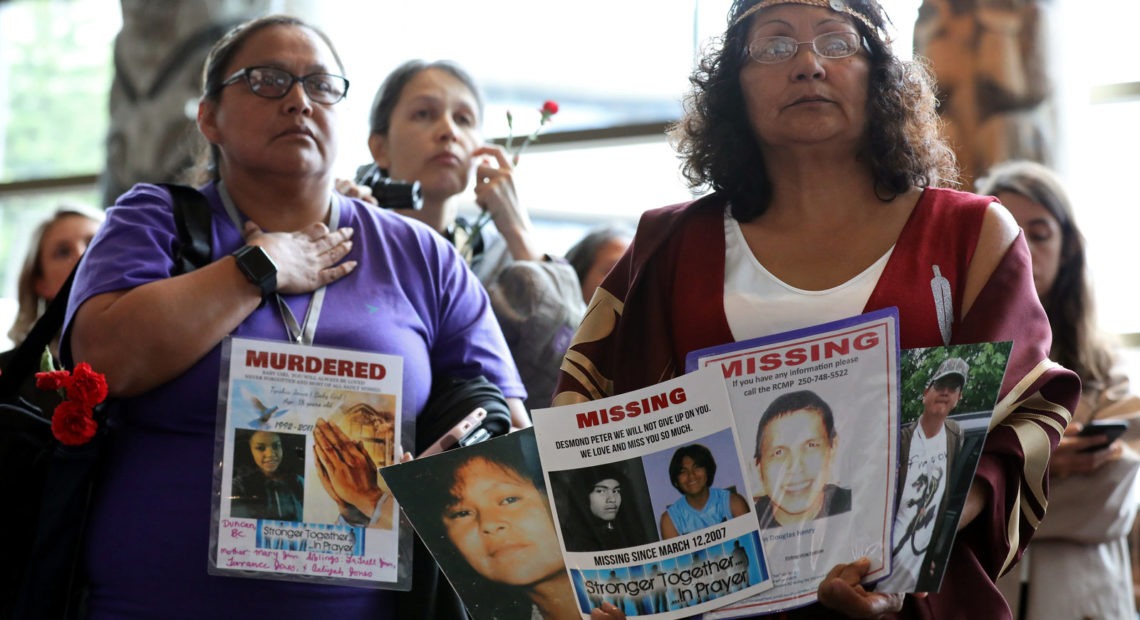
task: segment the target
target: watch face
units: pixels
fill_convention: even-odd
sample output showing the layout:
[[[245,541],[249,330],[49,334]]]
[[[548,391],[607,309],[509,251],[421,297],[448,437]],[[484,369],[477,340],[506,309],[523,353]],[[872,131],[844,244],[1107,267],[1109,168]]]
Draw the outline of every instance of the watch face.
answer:
[[[256,278],[259,282],[270,276],[276,275],[277,269],[276,265],[264,250],[257,246],[250,246],[250,249],[244,252],[241,257],[242,262],[248,267],[252,276]]]
[[[260,287],[265,295],[276,290],[276,278],[277,268],[275,264],[265,251],[257,246],[245,246],[234,253],[235,258],[241,271],[251,282]]]

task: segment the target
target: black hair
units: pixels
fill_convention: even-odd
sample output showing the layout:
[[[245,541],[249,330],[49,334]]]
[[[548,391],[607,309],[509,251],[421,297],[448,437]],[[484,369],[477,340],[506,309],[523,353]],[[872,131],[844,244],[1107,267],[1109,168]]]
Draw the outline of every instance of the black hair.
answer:
[[[222,84],[229,76],[229,64],[252,35],[266,28],[274,26],[287,26],[307,29],[317,35],[328,47],[332,54],[340,72],[344,74],[344,65],[332,41],[323,31],[301,19],[290,15],[275,14],[256,18],[242,23],[232,29],[220,38],[210,50],[204,64],[202,78],[202,100],[216,102],[220,99]],[[211,180],[219,180],[218,164],[220,157],[220,151],[216,145],[208,144],[203,155],[205,172]]]
[[[477,106],[477,124],[481,125],[484,114],[484,100],[480,90],[471,76],[456,63],[446,60],[440,60],[429,62],[419,59],[414,59],[405,62],[391,72],[384,80],[376,92],[371,106],[369,120],[371,134],[387,135],[390,126],[392,114],[407,84],[419,74],[427,69],[438,69],[446,72],[460,81],[474,96]]]
[[[531,602],[523,588],[498,583],[484,577],[472,568],[447,535],[444,517],[450,507],[461,501],[458,495],[461,471],[476,461],[483,461],[520,480],[532,484],[545,499],[546,488],[535,442],[520,441],[513,444],[518,450],[508,449],[512,444],[501,444],[494,450],[467,449],[459,453],[445,453],[439,456],[441,467],[421,470],[415,478],[417,493],[434,507],[438,505],[438,514],[417,522],[417,531],[422,539],[429,542],[439,541],[430,547],[439,564],[447,569],[447,578],[453,583],[461,584],[459,589],[465,604],[474,609],[510,610],[507,616],[529,617]]]
[[[712,488],[717,468],[716,462],[710,450],[702,444],[690,444],[678,448],[672,456],[669,466],[670,483],[679,491],[681,490],[677,480],[682,468],[682,462],[685,457],[691,458],[695,466],[705,469],[707,477],[707,486]]]
[[[832,410],[826,402],[814,392],[809,390],[802,390],[783,394],[772,401],[762,415],[758,424],[754,457],[760,460],[762,452],[762,438],[769,423],[778,418],[793,412],[806,409],[819,412],[829,442],[833,442],[836,435]]]
[[[718,44],[707,50],[690,79],[693,89],[687,97],[685,115],[669,132],[682,160],[682,174],[693,188],[708,187],[729,197],[732,217],[745,223],[767,211],[774,189],[759,145],[749,120],[739,76],[747,60],[748,35],[754,16],[737,23],[739,16],[761,0],[736,0],[730,10],[727,30]],[[914,187],[923,187],[957,183],[958,171],[953,152],[941,135],[932,78],[923,61],[902,62],[892,51],[885,33],[889,20],[877,0],[848,0],[847,5],[873,23],[873,30],[857,18],[851,20],[870,56],[867,108],[867,134],[858,156],[870,166],[876,194],[886,202]]]
[[[625,227],[607,225],[593,229],[567,251],[565,257],[577,274],[579,282],[583,281],[596,260],[598,251],[605,243],[617,239],[632,239],[634,233]]]
[[[615,466],[607,464],[583,469],[576,471],[576,492],[582,494],[577,499],[587,499],[599,482],[608,479],[616,480],[625,493],[630,491],[627,476]]]

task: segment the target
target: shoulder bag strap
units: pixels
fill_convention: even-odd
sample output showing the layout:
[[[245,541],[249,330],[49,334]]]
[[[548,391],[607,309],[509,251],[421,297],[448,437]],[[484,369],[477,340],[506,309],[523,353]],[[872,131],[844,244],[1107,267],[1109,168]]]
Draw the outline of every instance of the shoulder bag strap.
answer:
[[[160,184],[170,192],[172,197],[174,218],[178,236],[181,244],[175,257],[176,267],[175,275],[187,273],[210,263],[212,256],[212,217],[209,205],[204,195],[195,188],[176,184]]]
[[[27,336],[16,350],[9,364],[0,374],[0,399],[16,396],[24,379],[38,370],[41,357],[44,350],[59,331],[63,323],[68,299],[75,273],[78,268],[77,264],[43,314],[36,322]]]

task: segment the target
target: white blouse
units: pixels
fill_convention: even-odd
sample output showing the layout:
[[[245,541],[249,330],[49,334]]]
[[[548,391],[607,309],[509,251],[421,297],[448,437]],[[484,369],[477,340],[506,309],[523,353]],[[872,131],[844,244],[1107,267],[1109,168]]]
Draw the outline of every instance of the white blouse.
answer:
[[[724,220],[726,248],[725,260],[724,303],[725,314],[734,339],[738,341],[779,333],[841,319],[861,314],[893,251],[894,246],[865,270],[848,281],[826,290],[814,291],[796,288],[778,279],[759,262],[748,246],[739,225],[726,207]]]

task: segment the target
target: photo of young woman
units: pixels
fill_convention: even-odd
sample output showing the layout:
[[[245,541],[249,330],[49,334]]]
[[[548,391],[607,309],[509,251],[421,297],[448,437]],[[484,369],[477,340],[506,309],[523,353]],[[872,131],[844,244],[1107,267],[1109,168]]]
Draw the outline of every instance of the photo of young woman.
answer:
[[[300,522],[303,518],[304,478],[297,473],[303,469],[303,463],[297,463],[296,454],[304,454],[304,436],[260,430],[236,429],[234,445],[235,473],[232,484],[230,516],[238,518],[250,518]]]
[[[387,468],[381,472],[412,523],[475,619],[543,618],[547,620],[581,618],[558,541],[532,431],[525,430],[469,447]]]

